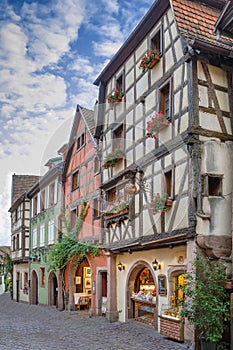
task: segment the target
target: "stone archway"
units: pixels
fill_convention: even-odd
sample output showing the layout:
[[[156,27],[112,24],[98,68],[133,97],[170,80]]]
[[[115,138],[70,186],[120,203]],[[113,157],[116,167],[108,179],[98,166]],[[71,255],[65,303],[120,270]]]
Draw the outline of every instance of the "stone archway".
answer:
[[[57,277],[54,271],[51,271],[48,277],[48,305],[53,306],[58,306],[58,284]]]
[[[31,304],[38,304],[38,278],[37,274],[35,270],[33,270],[31,276],[31,283],[30,294],[30,298]]]
[[[152,268],[148,263],[142,260],[135,262],[134,264],[129,271],[129,272],[126,285],[126,319],[132,319],[134,316],[133,306],[133,302],[131,298],[132,296],[132,292],[136,292],[135,288],[136,284],[136,281],[141,271],[146,268],[150,271],[151,275],[153,278],[154,284],[157,291],[157,284],[153,269]],[[158,327],[158,312],[156,307],[155,322],[155,329],[159,328]]]

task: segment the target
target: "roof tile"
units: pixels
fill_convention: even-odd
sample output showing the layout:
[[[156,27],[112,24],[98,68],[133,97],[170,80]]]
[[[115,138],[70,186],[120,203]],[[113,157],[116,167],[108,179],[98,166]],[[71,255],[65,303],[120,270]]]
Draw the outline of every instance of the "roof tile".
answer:
[[[177,23],[181,33],[183,36],[189,39],[198,39],[205,42],[216,45],[216,46],[225,47],[225,45],[217,41],[216,36],[213,32],[214,26],[217,20],[220,13],[220,10],[210,6],[201,2],[189,0],[172,0],[172,3]]]

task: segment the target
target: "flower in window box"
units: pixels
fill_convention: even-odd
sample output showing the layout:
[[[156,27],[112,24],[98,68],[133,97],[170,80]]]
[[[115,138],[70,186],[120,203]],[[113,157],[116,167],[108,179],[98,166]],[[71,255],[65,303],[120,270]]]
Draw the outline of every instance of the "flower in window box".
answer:
[[[151,70],[156,64],[156,63],[160,61],[160,57],[157,51],[155,50],[149,49],[151,50],[146,51],[145,55],[143,57],[139,66],[140,70],[141,68],[142,70],[143,75],[145,73],[149,70]]]
[[[157,137],[157,133],[161,131],[164,128],[169,125],[168,119],[167,119],[166,115],[162,114],[164,113],[160,111],[161,112],[158,112],[154,115],[151,118],[147,123],[147,137],[155,138]]]
[[[122,92],[117,89],[115,89],[113,93],[109,95],[108,94],[107,100],[110,105],[111,108],[113,108],[116,103],[121,102],[123,97]]]
[[[115,205],[108,205],[105,211],[102,212],[102,216],[103,216],[107,218],[113,217],[128,213],[129,209],[129,201],[122,201],[124,202],[115,203]]]
[[[167,193],[166,193],[161,197],[159,193],[158,192],[151,201],[151,210],[153,214],[156,214],[161,211],[163,213],[165,213],[167,210],[167,208],[172,206],[172,201],[169,197]]]
[[[104,160],[103,164],[104,168],[114,167],[118,160],[122,159],[124,157],[124,153],[120,149],[116,149],[116,150],[108,154],[107,155]]]

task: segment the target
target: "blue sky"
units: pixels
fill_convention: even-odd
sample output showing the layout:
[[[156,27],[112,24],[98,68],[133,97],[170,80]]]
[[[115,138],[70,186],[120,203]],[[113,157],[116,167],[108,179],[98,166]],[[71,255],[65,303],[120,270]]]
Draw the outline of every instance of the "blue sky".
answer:
[[[0,245],[10,245],[10,218],[8,210],[11,205],[11,177],[13,173],[43,175],[46,170],[44,165],[48,159],[57,155],[57,151],[68,139],[71,125],[77,104],[92,109],[98,96],[98,88],[94,86],[93,82],[107,63],[123,43],[148,10],[152,4],[153,0],[130,1],[120,0],[36,0],[1,0],[0,17],[0,146]]]

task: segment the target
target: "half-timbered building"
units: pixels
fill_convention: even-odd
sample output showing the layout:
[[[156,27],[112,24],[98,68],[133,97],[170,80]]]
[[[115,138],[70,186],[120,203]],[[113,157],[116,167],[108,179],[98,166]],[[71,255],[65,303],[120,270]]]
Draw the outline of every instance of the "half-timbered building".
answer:
[[[28,265],[29,255],[29,240],[30,218],[30,200],[28,199],[26,194],[30,187],[39,180],[39,176],[31,175],[17,175],[12,175],[11,200],[11,206],[9,210],[11,217],[11,257],[13,265],[12,287],[13,289],[13,300],[25,302],[29,302],[29,269]]]
[[[67,154],[65,160],[63,175],[62,175],[64,199],[64,208],[66,220],[70,228],[68,232],[63,233],[68,234],[72,231],[75,235],[74,240],[78,242],[94,245],[102,243],[101,230],[100,199],[100,158],[99,149],[94,136],[95,125],[94,122],[94,112],[79,105],[77,105],[76,111],[69,140]],[[85,258],[80,254],[73,255],[67,264],[65,270],[65,292],[68,297],[68,309],[73,310],[81,307],[90,308],[90,313],[97,315],[105,314],[104,306],[107,295],[107,266],[105,253],[100,251],[99,255],[94,257],[86,251]],[[82,224],[77,226],[80,219]]]
[[[98,123],[95,136],[102,144],[102,180],[101,187],[103,198],[102,214],[104,222],[103,234],[105,247],[109,252],[109,267],[108,293],[117,296],[107,301],[107,318],[112,321],[117,319],[124,321],[133,318],[154,326],[163,334],[180,341],[185,340],[192,342],[192,337],[182,327],[177,316],[178,299],[182,297],[178,292],[178,287],[184,283],[184,275],[191,262],[197,245],[213,258],[226,260],[230,268],[231,263],[232,175],[233,108],[232,101],[232,47],[218,40],[212,31],[225,1],[205,0],[157,0],[149,11],[110,62],[100,74],[94,83],[99,86],[99,100]],[[172,326],[167,322],[169,318],[174,320]]]

